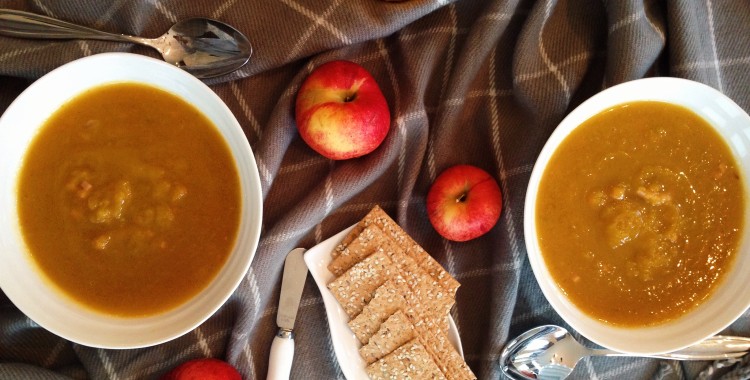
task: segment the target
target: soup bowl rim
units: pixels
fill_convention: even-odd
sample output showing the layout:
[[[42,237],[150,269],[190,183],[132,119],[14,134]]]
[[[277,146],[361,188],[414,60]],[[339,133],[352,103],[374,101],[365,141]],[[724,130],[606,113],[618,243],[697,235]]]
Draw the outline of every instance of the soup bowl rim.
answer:
[[[744,291],[744,284],[750,283],[750,203],[748,196],[750,174],[750,159],[745,148],[750,146],[750,116],[739,106],[723,94],[709,86],[689,80],[669,77],[653,77],[626,82],[609,88],[593,96],[574,109],[560,122],[543,147],[531,172],[524,203],[524,239],[531,268],[543,294],[552,307],[568,325],[593,342],[610,349],[631,354],[646,355],[674,351],[690,346],[724,330],[750,307],[750,292]],[[636,101],[662,101],[686,107],[706,120],[728,144],[738,164],[744,182],[745,194],[744,226],[737,254],[728,272],[706,301],[684,315],[673,320],[652,326],[624,327],[606,323],[583,312],[567,298],[555,282],[546,266],[537,237],[536,222],[536,201],[540,182],[552,155],[569,134],[589,118],[613,106]]]
[[[0,119],[0,178],[13,178],[0,186],[0,210],[6,211],[0,218],[0,287],[9,299],[36,324],[65,339],[91,347],[118,349],[146,347],[172,340],[196,328],[224,305],[246,275],[258,246],[262,216],[262,199],[259,173],[252,149],[239,123],[225,103],[204,83],[180,69],[157,59],[129,53],[102,53],[74,60],[51,71],[30,85],[14,100]],[[16,209],[17,195],[16,187],[25,151],[45,120],[65,102],[91,88],[121,82],[134,82],[156,87],[176,95],[194,106],[211,120],[227,144],[238,173],[241,191],[242,205],[237,236],[231,253],[215,278],[201,291],[179,306],[161,313],[140,317],[122,317],[95,311],[73,300],[49,281],[33,261],[23,240]],[[22,132],[10,130],[16,125],[31,125]]]

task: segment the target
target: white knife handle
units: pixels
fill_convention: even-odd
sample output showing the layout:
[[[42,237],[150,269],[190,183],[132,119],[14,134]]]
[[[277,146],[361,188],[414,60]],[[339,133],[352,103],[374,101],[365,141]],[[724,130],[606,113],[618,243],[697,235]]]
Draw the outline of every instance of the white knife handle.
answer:
[[[270,351],[269,364],[267,380],[289,380],[294,354],[294,337],[292,331],[280,329],[276,336],[273,339]]]

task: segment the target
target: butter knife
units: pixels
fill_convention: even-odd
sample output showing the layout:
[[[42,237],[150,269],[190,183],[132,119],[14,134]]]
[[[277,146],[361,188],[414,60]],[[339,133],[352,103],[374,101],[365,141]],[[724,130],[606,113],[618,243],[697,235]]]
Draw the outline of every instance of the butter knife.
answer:
[[[293,330],[308,271],[303,255],[306,249],[296,248],[287,255],[284,266],[277,317],[278,332],[272,342],[270,353],[267,380],[289,380],[294,353],[294,337]]]

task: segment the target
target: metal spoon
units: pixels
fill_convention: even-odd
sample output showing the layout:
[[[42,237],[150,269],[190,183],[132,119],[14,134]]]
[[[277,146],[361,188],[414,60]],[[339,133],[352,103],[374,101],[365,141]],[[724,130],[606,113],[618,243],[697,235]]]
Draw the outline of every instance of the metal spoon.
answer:
[[[508,343],[503,350],[500,358],[501,368],[505,375],[511,379],[564,379],[571,373],[580,359],[587,356],[635,356],[606,349],[593,349],[585,347],[575,340],[566,329],[553,325],[545,325],[530,330],[522,334]],[[750,349],[750,338],[723,336],[714,336],[685,349],[669,353],[645,356],[641,357],[677,360],[715,360],[739,358],[747,354]]]
[[[37,39],[87,39],[134,43],[151,47],[159,51],[166,61],[179,67],[199,78],[208,78],[226,74],[238,69],[247,63],[252,53],[252,47],[244,35],[232,27],[219,21],[203,18],[193,18],[179,22],[170,28],[168,32],[161,36],[153,39],[104,32],[44,16],[16,10],[0,9],[0,34],[13,37]]]

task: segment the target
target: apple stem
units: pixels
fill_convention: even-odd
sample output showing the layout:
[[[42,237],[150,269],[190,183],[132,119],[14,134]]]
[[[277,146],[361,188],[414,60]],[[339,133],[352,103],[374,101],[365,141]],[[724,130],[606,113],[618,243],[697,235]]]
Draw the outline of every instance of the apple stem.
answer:
[[[460,203],[465,201],[467,196],[467,194],[466,193],[462,193],[457,199],[456,197],[456,203]]]
[[[344,102],[350,102],[356,99],[356,93],[353,93],[348,95],[344,98]]]

